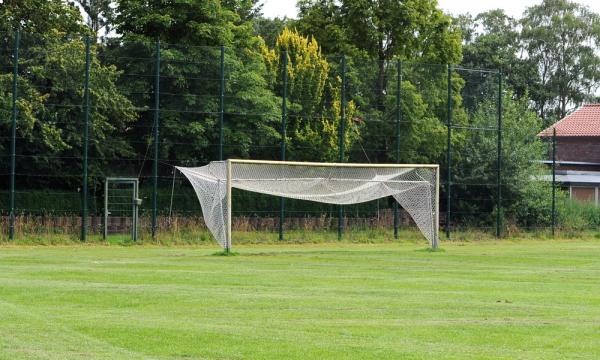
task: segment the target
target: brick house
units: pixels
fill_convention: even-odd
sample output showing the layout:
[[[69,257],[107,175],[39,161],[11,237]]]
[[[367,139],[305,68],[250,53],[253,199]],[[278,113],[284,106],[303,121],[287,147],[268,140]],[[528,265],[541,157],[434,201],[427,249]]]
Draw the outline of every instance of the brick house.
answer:
[[[569,193],[572,199],[592,202],[600,206],[600,104],[586,104],[538,134],[542,138],[551,141],[554,129],[556,129],[556,160],[557,164],[556,179]],[[543,162],[551,165],[552,161],[550,153],[550,159]]]

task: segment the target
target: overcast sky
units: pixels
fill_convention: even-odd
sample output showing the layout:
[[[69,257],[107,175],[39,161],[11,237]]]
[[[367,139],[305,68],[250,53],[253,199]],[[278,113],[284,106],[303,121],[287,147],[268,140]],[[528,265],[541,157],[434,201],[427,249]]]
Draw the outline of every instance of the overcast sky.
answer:
[[[449,13],[454,14],[459,14],[469,12],[474,15],[490,9],[503,8],[506,13],[514,17],[519,17],[527,7],[541,3],[541,0],[449,0],[438,0],[440,8]],[[292,18],[296,18],[296,0],[263,0],[263,12],[266,17],[281,17],[286,16]],[[578,2],[586,5],[596,12],[600,14],[600,0],[579,0]]]

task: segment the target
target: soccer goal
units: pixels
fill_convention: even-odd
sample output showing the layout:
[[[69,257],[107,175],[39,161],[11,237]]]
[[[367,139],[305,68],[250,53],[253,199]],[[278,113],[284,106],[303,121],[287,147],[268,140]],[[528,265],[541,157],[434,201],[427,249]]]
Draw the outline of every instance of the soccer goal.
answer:
[[[191,183],[198,197],[202,209],[204,220],[210,232],[226,251],[230,250],[232,242],[231,215],[232,188],[276,196],[339,205],[356,204],[391,196],[408,212],[419,229],[428,240],[433,248],[438,247],[439,219],[439,165],[403,164],[368,164],[241,160],[230,159],[225,161],[216,161],[201,167],[176,167]]]

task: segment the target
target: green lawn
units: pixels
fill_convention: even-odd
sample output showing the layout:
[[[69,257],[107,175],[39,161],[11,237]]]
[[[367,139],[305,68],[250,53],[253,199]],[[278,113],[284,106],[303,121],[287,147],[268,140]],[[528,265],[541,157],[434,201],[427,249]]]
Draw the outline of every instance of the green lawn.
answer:
[[[600,359],[600,240],[583,240],[443,243],[444,252],[427,252],[424,243],[370,244],[258,245],[235,247],[241,255],[230,257],[211,256],[216,247],[85,246],[55,247],[26,247],[4,246],[0,248],[0,359],[338,359]]]

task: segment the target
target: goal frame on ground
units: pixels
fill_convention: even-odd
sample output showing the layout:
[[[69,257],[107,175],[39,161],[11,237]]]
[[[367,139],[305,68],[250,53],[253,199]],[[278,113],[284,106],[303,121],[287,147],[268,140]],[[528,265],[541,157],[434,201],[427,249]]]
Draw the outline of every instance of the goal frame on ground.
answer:
[[[230,252],[232,241],[232,164],[258,164],[269,165],[302,166],[334,167],[343,168],[430,168],[435,169],[436,180],[435,181],[435,220],[434,229],[435,233],[431,245],[432,249],[437,249],[439,245],[439,226],[440,182],[440,168],[439,164],[381,164],[359,163],[335,163],[287,161],[256,160],[236,159],[229,159],[225,161],[226,163],[226,177],[227,217],[226,236],[225,251]]]

